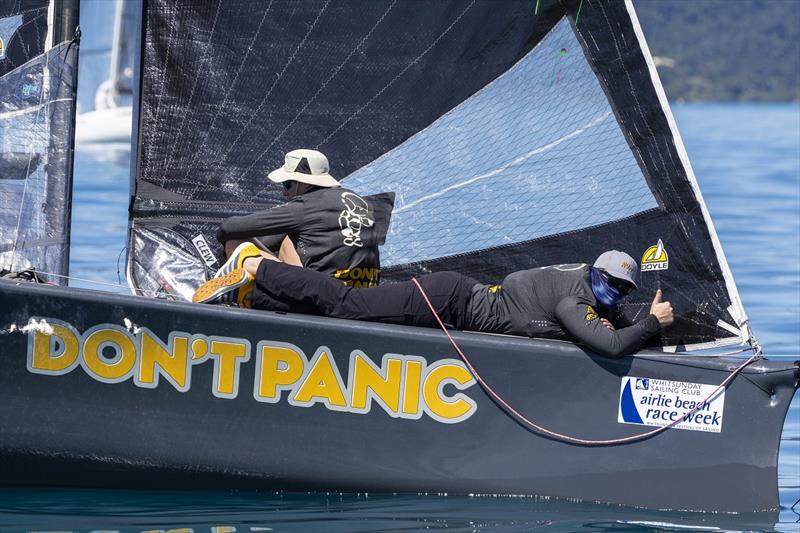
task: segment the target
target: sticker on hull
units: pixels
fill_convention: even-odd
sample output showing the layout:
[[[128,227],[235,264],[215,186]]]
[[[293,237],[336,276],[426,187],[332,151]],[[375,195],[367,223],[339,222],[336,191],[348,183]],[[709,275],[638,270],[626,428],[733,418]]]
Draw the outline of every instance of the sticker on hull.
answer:
[[[725,393],[724,389],[705,402],[718,386],[713,385],[665,380],[642,377],[625,376],[621,380],[618,415],[618,422],[650,426],[663,426],[681,418],[684,414],[691,411],[701,403],[699,410],[674,427],[681,429],[717,433],[721,432],[723,419]]]

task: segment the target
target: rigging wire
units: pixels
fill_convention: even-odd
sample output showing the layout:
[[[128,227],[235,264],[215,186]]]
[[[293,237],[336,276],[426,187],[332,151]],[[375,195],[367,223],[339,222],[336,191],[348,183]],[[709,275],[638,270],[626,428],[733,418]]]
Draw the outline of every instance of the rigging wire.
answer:
[[[36,270],[35,273],[47,276],[69,280],[80,281],[90,284],[107,286],[125,289],[127,292],[132,290],[145,296],[158,297],[158,293],[156,292],[129,286],[128,284],[105,282],[86,278],[82,278],[70,275],[64,275]]]
[[[123,246],[119,254],[118,255],[116,263],[116,271],[118,279],[118,283],[122,286],[122,282],[120,272],[120,260],[122,256],[122,254],[126,251],[127,247],[127,245]]]
[[[559,433],[539,425],[516,410],[509,404],[490,386],[483,379],[452,337],[433,306],[417,278],[411,278],[440,327],[472,375],[482,388],[497,405],[513,419],[528,430],[540,435],[570,444],[595,447],[627,444],[648,439],[669,429],[683,422],[704,407],[721,391],[746,367],[755,361],[763,358],[759,353],[755,353],[743,363],[737,367],[706,397],[693,408],[675,420],[665,425],[646,432],[626,437],[614,439],[595,440],[585,439]]]

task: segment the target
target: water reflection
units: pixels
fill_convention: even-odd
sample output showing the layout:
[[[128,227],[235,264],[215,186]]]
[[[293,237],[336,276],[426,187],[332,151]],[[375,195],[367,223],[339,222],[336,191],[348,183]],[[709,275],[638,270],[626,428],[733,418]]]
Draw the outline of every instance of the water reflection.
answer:
[[[386,495],[257,493],[98,491],[52,490],[46,491],[17,490],[0,492],[0,527],[5,531],[85,531],[108,530],[124,532],[181,529],[197,532],[224,533],[266,531],[303,532],[324,530],[330,532],[446,530],[451,531],[547,531],[551,532],[582,531],[674,531],[690,529],[712,531],[773,531],[778,513],[759,513],[736,515],[650,511],[595,504],[587,504],[528,497],[449,497],[425,495]]]

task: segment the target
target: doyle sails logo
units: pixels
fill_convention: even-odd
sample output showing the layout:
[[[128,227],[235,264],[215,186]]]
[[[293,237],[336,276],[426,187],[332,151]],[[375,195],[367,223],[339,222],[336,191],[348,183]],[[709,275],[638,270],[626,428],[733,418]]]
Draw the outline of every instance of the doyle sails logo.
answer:
[[[667,252],[661,239],[659,239],[657,244],[649,247],[643,254],[641,263],[641,271],[667,270],[669,265]]]
[[[36,325],[28,330],[27,369],[31,373],[55,376],[68,374],[79,367],[94,380],[111,384],[132,381],[135,386],[147,389],[170,385],[182,393],[191,389],[193,368],[208,362],[213,365],[213,379],[210,392],[217,398],[232,399],[238,396],[241,388],[249,388],[255,401],[271,404],[285,401],[292,406],[307,407],[320,404],[332,411],[366,414],[376,405],[391,417],[417,420],[424,415],[443,423],[458,423],[470,417],[477,411],[477,403],[462,392],[475,384],[475,380],[460,360],[441,359],[429,364],[424,358],[412,355],[384,354],[379,366],[361,350],[353,350],[347,360],[345,381],[329,347],[320,346],[310,359],[300,348],[291,344],[268,340],[258,342],[253,352],[249,339],[209,336],[172,331],[166,343],[147,328],[126,328],[112,324],[99,324],[81,333],[68,323],[59,320],[32,318],[28,323]],[[254,371],[242,373],[243,366],[251,364],[254,357]],[[246,383],[243,374],[254,377],[252,383]],[[168,383],[160,385],[161,378]]]
[[[651,426],[663,426],[680,419],[687,413],[699,406],[699,410],[674,427],[681,429],[720,433],[722,426],[725,393],[724,389],[712,397],[709,401],[705,401],[717,387],[713,385],[628,376],[622,378],[620,392],[618,422]]]

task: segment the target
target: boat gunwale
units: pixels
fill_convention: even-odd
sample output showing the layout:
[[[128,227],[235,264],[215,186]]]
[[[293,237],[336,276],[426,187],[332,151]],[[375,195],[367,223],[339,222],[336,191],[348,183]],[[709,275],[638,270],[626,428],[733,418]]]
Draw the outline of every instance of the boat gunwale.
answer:
[[[128,306],[132,304],[151,309],[158,309],[164,306],[177,306],[206,317],[218,317],[222,315],[233,318],[246,318],[250,320],[278,320],[288,326],[296,325],[308,328],[312,324],[327,329],[339,329],[344,324],[351,333],[374,334],[376,323],[381,325],[381,335],[407,336],[410,330],[418,340],[442,341],[446,340],[439,329],[334,318],[312,315],[209,305],[200,305],[185,301],[162,299],[140,295],[118,293],[75,287],[46,285],[0,279],[0,291],[9,286],[22,292],[32,292],[45,296],[75,298],[110,305]],[[524,348],[536,347],[536,353],[551,350],[576,350],[607,364],[622,364],[627,358],[656,361],[667,364],[725,372],[729,372],[742,361],[743,357],[692,354],[678,355],[674,353],[648,349],[614,358],[594,353],[586,347],[566,340],[541,338],[533,338],[511,335],[455,330],[451,333],[456,340],[468,346],[477,342],[491,349],[492,345],[506,347],[512,345]],[[760,375],[790,371],[797,373],[800,369],[800,359],[794,360],[783,358],[779,360],[765,358],[754,362],[742,371],[743,375],[753,374]]]

